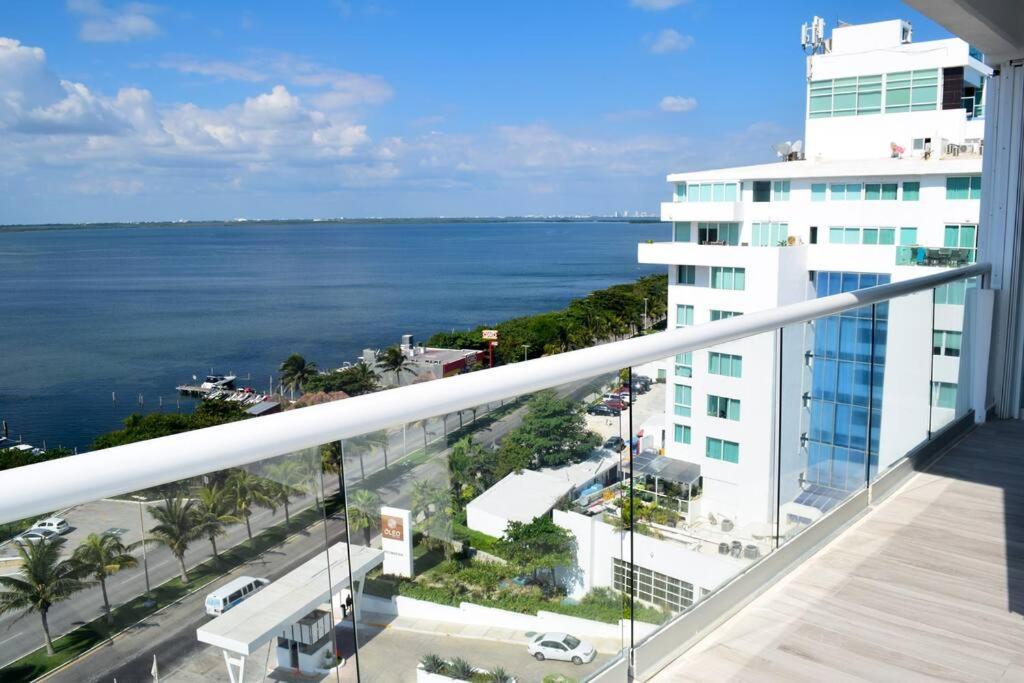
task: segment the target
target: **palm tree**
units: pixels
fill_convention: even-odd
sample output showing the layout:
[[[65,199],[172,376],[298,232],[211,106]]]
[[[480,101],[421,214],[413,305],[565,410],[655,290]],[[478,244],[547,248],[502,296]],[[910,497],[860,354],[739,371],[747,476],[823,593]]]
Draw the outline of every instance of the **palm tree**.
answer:
[[[301,486],[304,482],[308,485],[309,479],[307,470],[297,457],[287,457],[286,458],[267,467],[267,473],[272,485],[271,495],[284,507],[286,526],[290,526],[290,506],[291,498],[301,493]]]
[[[388,469],[388,448],[390,444],[388,430],[380,430],[366,435],[367,441],[371,446],[375,446],[382,449],[384,458],[384,468]]]
[[[345,378],[344,390],[351,395],[358,395],[375,392],[379,389],[379,375],[372,367],[363,362],[359,362],[351,367],[344,370]]]
[[[321,462],[323,471],[336,474],[338,481],[338,488],[340,497],[344,495],[344,485],[343,478],[344,468],[343,463],[344,453],[343,446],[341,441],[333,441],[320,446]]]
[[[181,583],[188,584],[187,570],[184,559],[185,553],[190,544],[203,536],[204,530],[199,526],[196,511],[196,500],[178,494],[164,499],[162,505],[149,510],[150,515],[155,518],[158,524],[150,528],[151,536],[129,547],[133,548],[143,543],[154,543],[166,546],[178,560]]]
[[[235,512],[244,519],[250,547],[255,547],[251,526],[251,517],[256,507],[265,507],[276,513],[277,501],[267,481],[243,469],[233,471],[228,480],[227,486],[234,502]]]
[[[301,391],[302,387],[314,376],[317,374],[317,367],[315,363],[306,361],[301,355],[294,353],[281,363],[279,370],[281,374],[280,379],[280,385],[293,391],[297,390]]]
[[[100,585],[103,599],[107,623],[112,623],[113,619],[106,587],[106,581],[107,577],[125,568],[137,566],[137,559],[129,553],[125,545],[119,540],[118,536],[108,532],[101,534],[92,533],[75,549],[72,559],[79,564],[80,568],[85,572],[91,573]]]
[[[371,530],[379,520],[381,503],[379,496],[374,492],[364,489],[359,489],[351,497],[348,503],[348,524],[350,529],[362,529],[364,533],[365,545],[370,546]]]
[[[54,650],[48,624],[48,612],[53,605],[67,598],[88,585],[81,579],[82,569],[74,560],[60,560],[60,549],[67,540],[59,537],[52,540],[43,540],[17,545],[17,551],[21,560],[21,570],[17,575],[0,576],[0,585],[4,590],[0,592],[0,614],[21,611],[20,618],[34,612],[39,613],[46,643],[47,654],[53,656]]]
[[[426,516],[422,527],[426,537],[433,547],[443,547],[446,559],[451,556],[453,548],[449,542],[452,537],[451,495],[450,491],[440,486],[433,485],[422,488],[420,494],[424,498],[413,503],[415,506],[418,502]]]
[[[423,431],[423,435],[424,451],[428,450],[428,430],[429,422],[430,418],[426,418],[419,420],[417,420],[411,423],[413,425],[420,425]]]
[[[212,546],[213,558],[215,562],[219,561],[219,557],[216,538],[225,533],[224,526],[240,522],[241,518],[234,514],[234,502],[231,494],[226,487],[216,483],[200,488],[194,509],[196,517],[195,524],[201,529],[200,533],[208,538]]]
[[[416,372],[414,368],[414,363],[397,347],[390,347],[382,352],[378,357],[376,365],[384,372],[392,372],[395,377],[396,384],[400,386],[402,373],[405,373],[416,376]]]
[[[428,480],[417,480],[413,482],[411,490],[411,512],[413,519],[417,518],[421,514],[425,516],[429,515],[431,505],[437,498],[437,492],[439,486]]]

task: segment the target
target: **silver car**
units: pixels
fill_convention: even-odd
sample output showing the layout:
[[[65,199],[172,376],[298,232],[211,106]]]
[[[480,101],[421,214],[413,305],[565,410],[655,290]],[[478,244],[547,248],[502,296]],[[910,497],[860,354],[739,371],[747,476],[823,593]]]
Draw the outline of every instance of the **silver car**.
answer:
[[[596,655],[596,649],[590,644],[566,633],[548,632],[537,636],[528,644],[528,650],[539,662],[547,659],[569,661],[577,665],[592,662]]]
[[[33,543],[45,540],[51,540],[60,536],[57,532],[47,529],[33,528],[21,534],[13,539],[16,544],[23,545],[26,543]]]

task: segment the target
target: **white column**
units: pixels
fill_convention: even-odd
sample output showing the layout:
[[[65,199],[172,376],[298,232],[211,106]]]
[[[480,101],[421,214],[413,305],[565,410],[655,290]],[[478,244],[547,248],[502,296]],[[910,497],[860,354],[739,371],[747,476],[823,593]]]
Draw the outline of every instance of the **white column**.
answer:
[[[222,650],[223,655],[227,669],[230,683],[242,683],[244,679],[245,656],[241,656],[237,658],[231,657],[228,650]],[[237,676],[233,667],[237,667]]]

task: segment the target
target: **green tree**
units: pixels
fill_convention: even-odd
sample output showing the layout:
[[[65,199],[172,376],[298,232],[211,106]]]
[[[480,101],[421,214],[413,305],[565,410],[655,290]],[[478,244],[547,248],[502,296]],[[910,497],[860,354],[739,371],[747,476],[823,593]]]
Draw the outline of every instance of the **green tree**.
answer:
[[[100,584],[107,624],[114,622],[107,593],[106,580],[109,576],[123,569],[137,566],[137,561],[115,534],[105,532],[101,534],[91,533],[74,551],[72,560],[78,563],[83,572],[89,573]]]
[[[295,391],[301,391],[311,378],[317,374],[317,367],[315,363],[306,361],[300,354],[293,353],[286,359],[281,364],[279,369],[280,373],[280,382],[282,387]]]
[[[424,480],[420,480],[413,483],[411,512],[414,520],[422,516],[423,520],[421,527],[429,544],[435,547],[443,547],[446,557],[450,557],[452,549],[450,542],[452,537],[451,497],[447,488],[436,483]]]
[[[365,545],[370,546],[372,531],[379,521],[381,502],[379,496],[374,492],[364,489],[359,489],[353,493],[348,502],[348,509],[347,516],[349,528],[355,530],[363,529]]]
[[[234,514],[234,501],[231,493],[224,485],[214,482],[199,489],[194,505],[195,525],[200,529],[199,536],[206,536],[211,543],[213,556],[215,562],[219,561],[219,555],[216,541],[217,537],[224,534],[226,526],[240,522],[241,518]]]
[[[449,479],[455,500],[461,507],[495,484],[501,477],[497,476],[500,469],[499,460],[499,452],[475,442],[471,436],[465,436],[452,446],[448,459]]]
[[[134,414],[123,420],[124,428],[106,433],[93,440],[92,449],[97,450],[155,438],[239,420],[245,417],[244,410],[238,404],[224,401],[201,401],[192,414],[162,413],[153,413],[145,415]]]
[[[309,485],[309,476],[308,469],[298,457],[285,457],[267,467],[268,484],[272,498],[284,508],[286,527],[290,526],[290,507],[291,499],[301,494],[304,487]]]
[[[570,566],[575,562],[576,546],[575,535],[554,523],[548,515],[535,518],[531,523],[510,522],[497,546],[502,556],[525,571],[532,572],[535,577],[542,571],[549,571],[551,585],[557,585],[555,571],[559,566]]]
[[[60,560],[60,551],[67,539],[59,538],[16,545],[21,562],[19,574],[0,577],[0,614],[21,612],[18,619],[33,612],[39,613],[45,638],[47,654],[52,656],[54,652],[48,621],[48,614],[51,607],[86,587],[86,583],[82,579],[82,569],[74,560]]]
[[[507,435],[501,447],[510,463],[524,467],[531,463],[541,466],[556,466],[583,460],[595,448],[600,445],[600,437],[587,429],[582,405],[570,397],[560,398],[551,390],[536,393],[528,402],[528,409],[521,425]],[[529,462],[523,462],[529,456]]]
[[[343,472],[344,474],[343,459],[344,455],[342,441],[333,441],[320,446],[321,464],[323,471],[337,475],[339,496],[344,496],[344,491]]]
[[[184,584],[188,584],[188,576],[184,556],[190,544],[203,536],[203,529],[198,526],[195,509],[196,499],[186,499],[180,493],[166,498],[160,506],[150,508],[149,513],[158,523],[149,529],[151,536],[138,543],[157,544],[165,546],[178,561],[180,581]]]
[[[380,377],[374,369],[365,363],[360,362],[350,367],[316,375],[310,379],[306,385],[306,391],[313,392],[317,391],[332,392],[342,391],[351,396],[355,396],[374,392],[380,389],[379,381]]]
[[[400,386],[403,373],[413,376],[416,376],[415,365],[412,360],[405,355],[400,348],[395,345],[386,349],[378,356],[376,365],[384,372],[390,372],[394,374],[396,385]]]
[[[277,502],[273,489],[265,479],[259,477],[244,469],[237,469],[232,472],[227,481],[227,487],[233,499],[236,513],[241,516],[245,523],[248,539],[251,547],[255,547],[251,526],[251,517],[257,507],[269,508],[273,514],[277,510]]]
[[[648,534],[650,527],[643,522],[649,521],[654,511],[655,505],[645,503],[641,500],[633,499],[632,504],[628,498],[620,498],[615,502],[619,507],[619,515],[612,519],[613,526],[620,531],[632,531],[643,534]]]

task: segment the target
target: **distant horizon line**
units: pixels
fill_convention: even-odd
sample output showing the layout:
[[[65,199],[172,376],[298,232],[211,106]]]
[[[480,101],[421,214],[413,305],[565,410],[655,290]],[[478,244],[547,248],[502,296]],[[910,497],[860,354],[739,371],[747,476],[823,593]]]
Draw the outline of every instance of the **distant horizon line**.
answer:
[[[39,230],[83,227],[81,228],[149,226],[179,226],[202,225],[238,226],[254,224],[315,224],[322,223],[345,224],[373,223],[384,224],[458,222],[562,222],[615,221],[645,223],[662,222],[658,216],[621,216],[596,214],[592,215],[555,215],[541,216],[527,215],[505,216],[467,216],[381,217],[337,218],[221,219],[115,221],[23,223],[0,224],[0,231]]]

